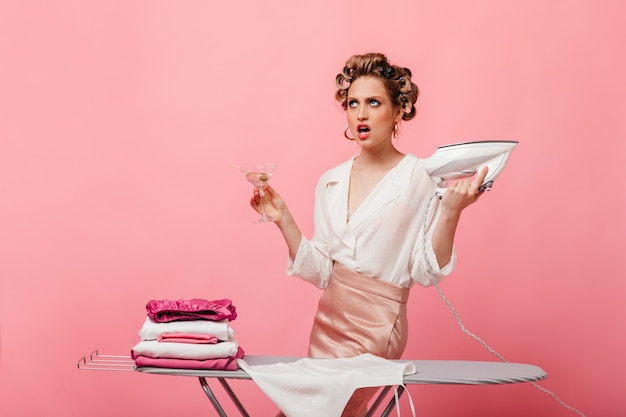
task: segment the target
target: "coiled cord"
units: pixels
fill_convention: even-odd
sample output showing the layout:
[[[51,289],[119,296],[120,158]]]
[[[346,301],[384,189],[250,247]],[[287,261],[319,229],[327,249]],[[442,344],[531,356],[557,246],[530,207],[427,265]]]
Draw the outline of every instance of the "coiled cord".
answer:
[[[442,291],[435,276],[432,272],[432,267],[425,250],[427,242],[427,234],[428,214],[432,201],[439,198],[437,195],[433,195],[429,200],[425,211],[423,231],[423,249],[425,264],[428,272],[429,272],[431,280],[441,298],[455,317],[457,323],[463,332],[468,336],[476,341],[492,354],[498,358],[501,362],[509,363],[509,361],[502,355],[490,346],[481,338],[466,328],[455,308]],[[550,396],[561,406],[577,414],[581,417],[586,417],[582,412],[564,402],[553,392],[539,385],[535,382],[530,382],[534,387],[540,391]]]

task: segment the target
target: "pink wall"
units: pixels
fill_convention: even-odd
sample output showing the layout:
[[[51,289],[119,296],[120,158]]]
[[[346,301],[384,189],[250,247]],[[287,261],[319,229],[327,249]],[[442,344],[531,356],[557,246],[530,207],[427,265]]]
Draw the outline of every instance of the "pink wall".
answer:
[[[256,216],[246,204],[251,188],[229,164],[254,158],[275,160],[279,164],[273,183],[288,201],[307,236],[312,232],[313,187],[321,172],[357,151],[342,136],[345,115],[333,102],[333,78],[349,54],[378,49],[412,70],[422,91],[419,118],[401,127],[401,150],[427,157],[438,144],[478,139],[515,139],[521,142],[492,192],[466,213],[458,236],[459,268],[442,286],[467,326],[511,361],[537,364],[550,374],[542,384],[588,416],[612,417],[626,413],[623,389],[626,304],[624,156],[626,149],[626,64],[623,51],[625,6],[619,1],[398,1],[386,7],[379,1],[270,2],[153,1],[3,1],[0,5],[0,286],[0,415],[9,417],[214,415],[195,378],[76,370],[75,361],[91,350],[125,355],[134,344],[150,298],[232,298],[241,315],[233,324],[242,347],[250,354],[304,355],[308,332],[319,291],[304,282],[285,276],[286,252],[275,226],[251,224]],[[421,416],[574,416],[551,398],[526,384],[494,387],[423,386],[410,389]],[[497,360],[462,332],[433,289],[414,288],[410,302],[412,333],[406,358]],[[257,415],[273,416],[274,408],[252,383],[235,384],[246,404],[256,404]]]

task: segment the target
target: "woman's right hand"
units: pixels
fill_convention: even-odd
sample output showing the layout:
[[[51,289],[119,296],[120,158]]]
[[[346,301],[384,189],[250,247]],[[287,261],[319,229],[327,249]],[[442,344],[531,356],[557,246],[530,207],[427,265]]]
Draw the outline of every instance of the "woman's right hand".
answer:
[[[280,224],[285,217],[289,215],[289,211],[286,204],[279,194],[269,185],[265,185],[263,195],[263,204],[261,204],[261,196],[258,188],[255,187],[250,202],[251,207],[260,214],[264,211],[266,216],[272,219],[275,223]]]
[[[250,204],[258,213],[262,213],[264,208],[266,216],[272,219],[282,233],[288,248],[290,258],[293,262],[295,258],[302,239],[302,234],[281,196],[270,186],[266,185],[263,190],[263,197],[262,199],[259,191],[256,187],[250,200]],[[260,204],[263,199],[263,206]]]

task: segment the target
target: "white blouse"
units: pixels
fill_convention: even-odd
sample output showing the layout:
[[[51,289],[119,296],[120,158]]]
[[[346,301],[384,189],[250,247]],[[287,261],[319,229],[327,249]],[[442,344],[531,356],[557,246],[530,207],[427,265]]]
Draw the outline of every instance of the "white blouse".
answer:
[[[433,276],[438,280],[452,272],[456,263],[456,253],[454,249],[449,263],[440,270],[431,242],[434,226],[439,215],[439,199],[434,196],[434,183],[423,168],[423,161],[411,154],[406,154],[398,165],[389,171],[351,215],[348,222],[348,196],[351,170],[355,157],[331,169],[322,175],[316,189],[314,215],[314,235],[310,241],[303,236],[294,260],[288,260],[287,274],[300,277],[323,289],[328,285],[334,262],[338,262],[350,269],[404,287],[411,287],[416,283],[425,286],[431,285]],[[424,240],[424,223],[427,206],[428,210],[425,245]],[[425,255],[430,265],[429,271]]]

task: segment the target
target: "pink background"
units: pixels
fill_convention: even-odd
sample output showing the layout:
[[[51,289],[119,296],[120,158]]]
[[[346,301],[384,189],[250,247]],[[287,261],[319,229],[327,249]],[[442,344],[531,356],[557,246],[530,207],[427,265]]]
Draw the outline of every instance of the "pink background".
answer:
[[[588,416],[624,416],[626,250],[625,136],[626,86],[624,2],[616,1],[552,0],[406,1],[231,1],[4,1],[0,5],[0,271],[1,277],[0,416],[128,416],[215,415],[195,378],[77,370],[75,361],[92,350],[110,354],[128,354],[145,316],[144,304],[151,298],[232,298],[241,316],[233,323],[239,342],[249,354],[303,355],[319,291],[299,279],[286,277],[286,249],[275,226],[251,224],[256,217],[247,204],[252,187],[228,164],[268,158],[279,163],[273,183],[288,202],[307,237],[312,235],[313,188],[321,172],[353,155],[358,150],[343,138],[344,112],[334,103],[334,77],[349,54],[382,50],[396,63],[410,67],[421,90],[418,118],[401,126],[400,149],[426,158],[439,144],[482,139],[514,139],[520,142],[493,191],[464,214],[458,236],[459,269],[441,285],[467,326],[510,361],[539,365],[550,377],[540,384]],[[479,387],[423,386],[410,388],[420,416],[571,416],[575,415],[528,384]],[[410,298],[411,335],[405,358],[498,360],[462,332],[434,289],[415,287]],[[275,409],[251,382],[233,384],[254,415],[273,416]]]

